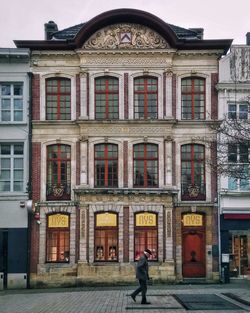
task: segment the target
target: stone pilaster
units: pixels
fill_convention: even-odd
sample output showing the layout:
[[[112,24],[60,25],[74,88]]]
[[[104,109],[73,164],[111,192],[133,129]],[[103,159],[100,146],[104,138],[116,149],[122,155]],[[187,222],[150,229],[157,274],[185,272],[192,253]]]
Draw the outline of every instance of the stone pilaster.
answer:
[[[80,114],[82,118],[87,119],[88,119],[88,98],[89,100],[88,93],[88,82],[89,76],[88,78],[88,73],[81,73],[80,80],[80,88],[81,92],[80,105]]]

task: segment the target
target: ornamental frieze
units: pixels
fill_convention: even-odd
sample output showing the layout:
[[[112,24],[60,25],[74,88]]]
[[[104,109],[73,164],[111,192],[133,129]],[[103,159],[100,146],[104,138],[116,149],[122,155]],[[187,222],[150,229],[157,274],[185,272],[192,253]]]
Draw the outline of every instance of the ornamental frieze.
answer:
[[[145,26],[137,24],[129,24],[115,24],[104,28],[99,30],[95,33],[87,40],[83,46],[83,49],[112,49],[110,50],[119,49],[162,49],[169,48],[168,44],[163,37],[151,29]]]
[[[152,54],[152,55],[145,57],[141,56],[141,55],[137,57],[132,56],[130,57],[126,56],[118,57],[111,57],[107,55],[103,56],[104,57],[89,56],[81,57],[81,65],[87,66],[94,65],[121,65],[119,66],[126,65],[132,65],[139,66],[137,65],[152,66],[166,66],[167,62],[169,62],[169,58],[165,57],[158,57]]]
[[[124,126],[111,126],[107,127],[97,126],[90,127],[90,125],[86,126],[87,125],[81,125],[81,133],[82,135],[97,136],[130,136],[137,136],[142,134],[145,136],[153,136],[151,135],[162,136],[169,135],[170,128],[165,125],[156,127],[155,125],[151,127],[149,126],[144,127],[142,126],[128,126],[130,127]]]
[[[80,205],[83,204],[85,205],[90,204],[104,203],[102,204],[109,203],[117,203],[117,205],[127,205],[143,203],[152,204],[159,204],[171,207],[172,205],[172,196],[170,195],[147,195],[149,196],[143,195],[123,195],[115,196],[115,201],[113,195],[99,195],[93,194],[95,195],[85,194],[81,194],[79,195]]]

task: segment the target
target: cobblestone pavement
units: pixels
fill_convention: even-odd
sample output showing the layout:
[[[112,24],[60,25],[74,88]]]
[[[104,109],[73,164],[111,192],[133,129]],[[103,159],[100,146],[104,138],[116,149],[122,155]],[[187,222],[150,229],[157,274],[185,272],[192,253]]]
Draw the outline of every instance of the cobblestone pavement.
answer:
[[[164,312],[173,313],[182,313],[186,312],[195,313],[235,313],[250,312],[250,281],[246,281],[239,284],[232,283],[228,284],[198,285],[165,285],[149,286],[148,293],[148,300],[153,304],[144,306],[140,304],[140,296],[137,297],[137,303],[133,302],[129,295],[136,286],[118,287],[91,287],[56,289],[46,289],[12,290],[0,291],[0,313],[100,313],[120,313],[125,312],[130,313],[160,313]],[[238,305],[240,309],[234,310],[222,310],[218,308],[217,310],[186,310],[176,299],[174,295],[179,294],[214,294],[230,302]],[[232,294],[243,301],[239,302],[224,294]]]

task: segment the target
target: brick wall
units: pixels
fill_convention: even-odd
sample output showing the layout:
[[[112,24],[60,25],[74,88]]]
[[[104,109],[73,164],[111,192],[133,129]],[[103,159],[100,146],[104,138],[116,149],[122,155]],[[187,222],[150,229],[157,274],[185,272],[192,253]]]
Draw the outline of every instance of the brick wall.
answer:
[[[123,146],[123,155],[124,153],[123,158],[124,162],[123,164],[124,174],[123,172],[124,176],[124,186],[125,188],[128,187],[128,141],[124,141]]]
[[[37,142],[33,142],[32,145],[32,195],[33,201],[38,201],[40,200],[40,196],[41,170],[41,143]]]
[[[128,73],[124,73],[124,119],[128,119]]]
[[[129,262],[129,207],[124,207],[123,210],[123,220],[124,218],[123,225],[123,260],[125,262]]]
[[[80,76],[78,73],[76,76],[76,118],[77,120],[80,116]],[[71,105],[73,105],[72,103]]]
[[[218,94],[216,89],[216,85],[218,82],[218,73],[212,73],[211,76],[211,118],[213,119],[217,119],[218,117]]]
[[[32,78],[32,119],[35,120],[40,120],[40,75],[38,74],[34,74]]]
[[[80,141],[76,142],[76,185],[80,185],[80,142],[78,142]]]
[[[173,74],[172,77],[172,114],[175,119],[176,117],[176,74]]]

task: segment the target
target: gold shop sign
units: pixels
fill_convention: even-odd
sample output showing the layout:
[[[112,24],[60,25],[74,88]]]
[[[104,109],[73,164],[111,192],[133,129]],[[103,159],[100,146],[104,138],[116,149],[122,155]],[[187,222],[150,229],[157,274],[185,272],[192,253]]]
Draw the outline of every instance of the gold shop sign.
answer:
[[[100,213],[96,215],[96,226],[99,227],[117,226],[117,215],[113,213],[109,213],[107,212],[105,213]]]
[[[183,217],[183,226],[203,226],[203,216],[200,214],[185,214]]]
[[[54,215],[49,215],[48,220],[48,227],[59,227],[57,228],[64,227],[69,227],[69,216],[64,214],[52,214]]]
[[[150,213],[145,213],[147,212],[143,213],[136,214],[136,226],[156,226],[156,214]]]

